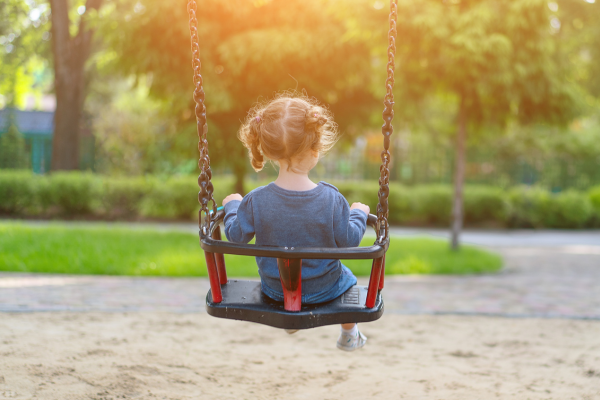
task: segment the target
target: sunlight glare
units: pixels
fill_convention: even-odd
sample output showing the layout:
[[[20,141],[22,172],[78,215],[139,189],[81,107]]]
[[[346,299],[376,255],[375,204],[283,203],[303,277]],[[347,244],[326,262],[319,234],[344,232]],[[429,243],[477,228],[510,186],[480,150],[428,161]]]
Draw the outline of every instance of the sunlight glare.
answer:
[[[35,8],[31,10],[29,14],[29,17],[31,21],[35,21],[39,20],[40,16],[41,16],[41,12],[39,8]]]

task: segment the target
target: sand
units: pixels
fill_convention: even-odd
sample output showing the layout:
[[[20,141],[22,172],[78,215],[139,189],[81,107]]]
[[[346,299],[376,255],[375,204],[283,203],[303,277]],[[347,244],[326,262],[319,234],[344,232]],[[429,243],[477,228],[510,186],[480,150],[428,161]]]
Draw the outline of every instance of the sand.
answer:
[[[335,349],[338,327],[325,327],[287,335],[283,331],[259,325],[215,319],[203,314],[148,313],[0,313],[0,399],[217,399],[461,399],[600,399],[600,321],[495,318],[456,316],[406,316],[387,313],[381,320],[361,327],[370,340],[364,349],[349,354]]]

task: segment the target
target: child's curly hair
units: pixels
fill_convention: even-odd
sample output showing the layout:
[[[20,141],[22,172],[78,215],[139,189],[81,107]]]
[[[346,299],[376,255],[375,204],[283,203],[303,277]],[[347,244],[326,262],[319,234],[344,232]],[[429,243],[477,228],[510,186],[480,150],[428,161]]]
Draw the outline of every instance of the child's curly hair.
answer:
[[[259,104],[250,110],[245,122],[239,130],[238,136],[249,152],[249,156],[253,169],[258,172],[264,167],[265,158],[275,161],[284,160],[288,161],[288,170],[292,165],[292,161],[295,157],[304,155],[307,151],[315,151],[322,155],[332,148],[338,137],[337,125],[333,120],[331,112],[316,101],[304,95],[292,95],[285,93],[264,104]]]

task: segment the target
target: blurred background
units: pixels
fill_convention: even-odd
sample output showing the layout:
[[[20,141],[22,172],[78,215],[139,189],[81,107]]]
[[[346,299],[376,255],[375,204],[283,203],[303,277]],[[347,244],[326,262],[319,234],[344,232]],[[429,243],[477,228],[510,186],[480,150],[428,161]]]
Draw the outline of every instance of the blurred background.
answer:
[[[395,225],[446,228],[455,218],[474,228],[600,228],[600,23],[600,4],[593,0],[428,0],[398,1],[394,134],[391,147],[390,222]],[[194,105],[187,4],[155,0],[3,0],[0,6],[0,214],[6,218],[43,219],[193,221],[197,216],[197,137]],[[302,91],[331,107],[341,131],[341,140],[311,173],[314,179],[325,179],[337,185],[350,202],[360,201],[376,207],[382,135],[382,99],[385,92],[389,3],[377,0],[231,0],[199,0],[197,16],[209,131],[208,136],[217,202],[230,192],[244,193],[275,178],[277,171],[272,165],[257,174],[251,169],[243,147],[236,137],[240,122],[255,102],[267,100],[282,90]],[[464,216],[452,215],[452,202],[464,204]],[[453,190],[465,184],[462,198]],[[456,165],[465,165],[458,175]]]
[[[183,398],[192,393],[228,393],[232,386],[258,391],[271,387],[279,398],[283,390],[299,391],[289,381],[312,382],[306,393],[346,381],[373,395],[373,378],[364,369],[355,369],[323,352],[318,359],[323,370],[305,371],[289,361],[298,359],[299,340],[287,357],[281,339],[243,330],[255,339],[240,340],[240,330],[207,322],[208,316],[184,316],[203,311],[208,283],[205,257],[198,244],[198,139],[195,119],[187,0],[0,0],[0,306],[2,343],[0,395],[57,398],[56,393],[80,393],[79,398],[139,397],[147,391]],[[391,243],[385,257],[385,325],[372,325],[371,373],[393,373],[394,393],[407,390],[416,397],[450,398],[455,390],[481,393],[457,398],[485,398],[490,389],[502,398],[598,397],[600,289],[600,0],[398,0],[393,133],[391,144],[389,215]],[[332,182],[350,202],[361,201],[376,210],[382,146],[381,126],[388,54],[388,0],[197,0],[198,31],[208,120],[208,138],[216,202],[233,192],[246,193],[278,175],[273,165],[255,174],[236,134],[250,107],[284,90],[297,90],[317,99],[332,109],[342,137],[311,173],[311,179]],[[225,255],[228,277],[258,277],[256,264],[251,257]],[[370,273],[370,260],[343,260],[363,285]],[[396,314],[458,314],[464,317],[400,318]],[[240,348],[256,351],[209,353],[204,350]],[[259,367],[260,377],[236,374],[242,365],[245,373]],[[361,245],[372,245],[376,235],[369,229]],[[277,358],[285,363],[266,374]],[[168,312],[183,316],[170,324]],[[458,234],[464,225],[463,243],[458,247]],[[133,311],[159,311],[157,317]],[[315,382],[315,373],[330,380]],[[310,352],[321,349],[309,341]],[[272,377],[285,376],[281,385]]]
[[[600,183],[600,7],[594,0],[516,0],[508,2],[489,0],[444,0],[414,2],[399,1],[396,67],[395,112],[391,178],[396,189],[405,192],[404,203],[392,205],[393,223],[446,225],[450,217],[446,212],[424,209],[423,198],[450,203],[456,158],[456,135],[462,117],[466,126],[465,201],[473,203],[477,216],[467,210],[466,224],[501,226],[591,227],[598,224],[599,193],[592,188]],[[94,177],[118,193],[118,177],[137,177],[138,190],[153,192],[150,181],[197,174],[197,148],[188,21],[185,5],[155,0],[51,0],[4,0],[0,6],[0,169],[30,170],[39,177],[54,171],[86,171],[92,174],[71,176],[79,181],[79,190],[94,191]],[[330,106],[341,129],[342,140],[314,171],[314,178],[342,182],[377,182],[381,145],[380,126],[387,58],[388,2],[367,0],[255,1],[200,1],[198,7],[200,47],[208,116],[211,163],[216,176],[228,181],[220,196],[232,191],[244,192],[277,174],[272,167],[258,174],[252,171],[236,134],[241,121],[254,102],[267,99],[280,90],[299,89]],[[0,211],[11,214],[42,215],[83,213],[103,217],[124,207],[123,217],[132,218],[143,216],[193,218],[194,205],[169,216],[150,212],[151,204],[112,204],[106,189],[87,198],[104,197],[104,204],[78,204],[70,211],[56,201],[11,205],[1,200]],[[351,197],[358,197],[364,185],[347,185],[345,191]],[[545,207],[566,215],[552,217]]]

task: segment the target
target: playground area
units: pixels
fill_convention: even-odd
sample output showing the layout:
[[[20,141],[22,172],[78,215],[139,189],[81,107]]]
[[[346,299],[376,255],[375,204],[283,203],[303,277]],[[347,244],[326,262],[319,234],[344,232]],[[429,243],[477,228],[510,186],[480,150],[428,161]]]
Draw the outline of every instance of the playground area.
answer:
[[[513,400],[600,400],[600,24],[600,0],[425,1],[323,0],[198,1],[122,0],[3,0],[0,6],[0,376],[0,400],[108,400],[127,399],[202,400],[341,399]]]
[[[361,328],[369,339],[366,347],[350,356],[335,349],[339,327],[319,328],[289,336],[280,330],[253,324],[214,319],[205,314],[152,313],[61,313],[29,313],[3,315],[0,369],[11,385],[0,384],[0,398],[21,399],[113,399],[130,398],[185,399],[341,399],[346,398],[415,399],[471,399],[494,398],[532,399],[596,399],[599,395],[600,324],[596,321],[553,319],[510,319],[499,317],[408,315],[386,314],[382,319]]]
[[[369,340],[365,348],[348,355],[335,349],[338,327],[323,327],[287,335],[281,330],[255,324],[210,318],[204,311],[204,296],[209,286],[207,278],[111,277],[5,273],[0,274],[0,329],[3,333],[0,345],[0,398],[23,399],[104,399],[137,398],[178,399],[302,399],[306,398],[455,399],[509,398],[520,399],[597,399],[600,395],[600,248],[593,244],[598,233],[466,233],[465,238],[493,241],[501,245],[487,248],[504,256],[505,268],[497,274],[458,276],[395,276],[387,278],[384,292],[386,313],[380,320],[361,326]]]

